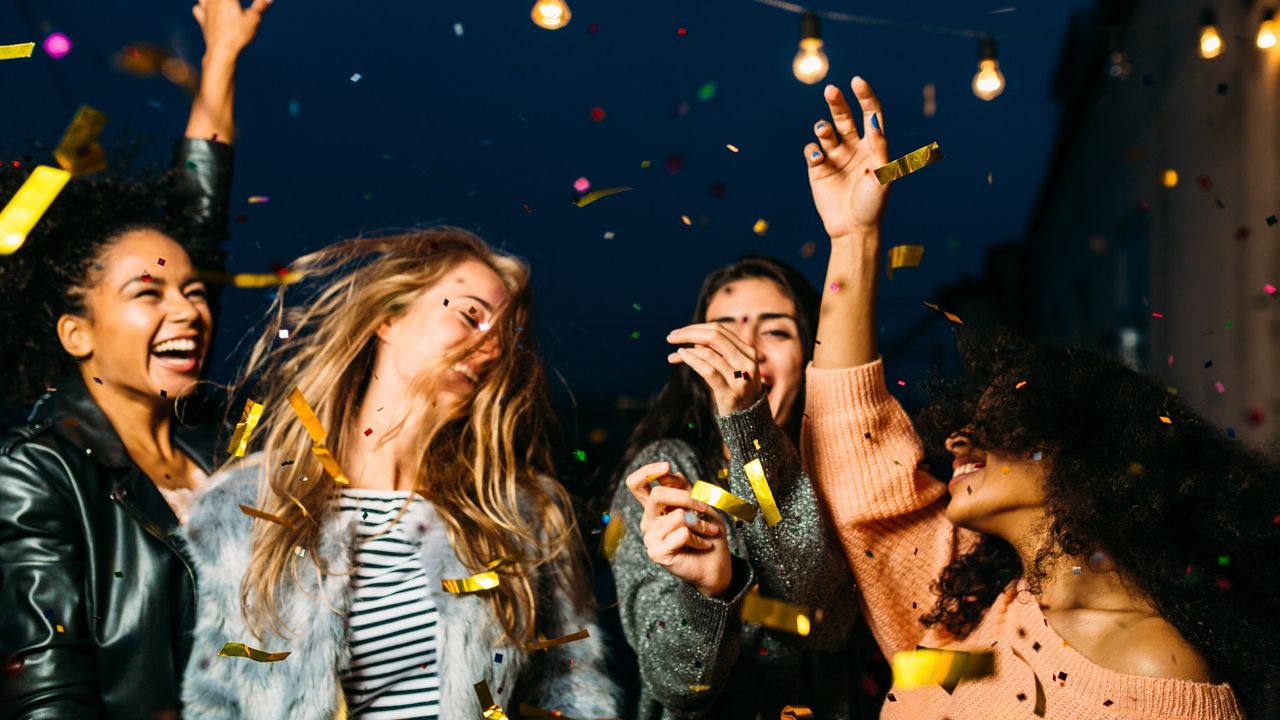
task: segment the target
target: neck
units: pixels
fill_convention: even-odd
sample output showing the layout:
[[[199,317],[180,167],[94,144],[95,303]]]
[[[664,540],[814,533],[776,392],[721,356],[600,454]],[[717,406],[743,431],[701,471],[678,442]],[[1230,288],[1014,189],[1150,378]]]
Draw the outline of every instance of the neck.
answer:
[[[396,375],[388,368],[380,368],[381,372],[375,372],[360,402],[354,423],[348,427],[350,440],[346,445],[341,461],[344,468],[351,476],[352,487],[385,490],[414,490],[416,482],[413,475],[417,461],[416,439],[420,429],[417,425],[407,422],[391,437],[395,425],[408,417],[409,405],[406,401],[409,389],[395,379]]]
[[[1130,583],[1126,585],[1120,571],[1102,553],[1091,556],[1077,556],[1063,555],[1047,560],[1044,567],[1045,574],[1037,600],[1044,611],[1081,610],[1150,610],[1150,603],[1144,600]],[[1035,533],[1026,533],[1017,541],[1010,541],[1018,552],[1025,576],[1035,570],[1035,558],[1042,541]]]
[[[134,458],[156,458],[164,460],[173,459],[174,451],[170,436],[172,417],[172,400],[145,397],[130,389],[107,383],[99,384],[93,380],[94,374],[92,369],[82,367],[81,374],[90,395],[101,410],[120,438],[130,456]]]

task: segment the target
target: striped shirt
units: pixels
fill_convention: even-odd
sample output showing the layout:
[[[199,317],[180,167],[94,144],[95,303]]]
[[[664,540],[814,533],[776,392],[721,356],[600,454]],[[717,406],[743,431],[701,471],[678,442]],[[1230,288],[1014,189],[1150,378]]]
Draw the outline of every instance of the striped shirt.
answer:
[[[438,611],[427,592],[429,580],[422,562],[421,539],[426,531],[426,501],[418,495],[406,492],[348,489],[341,490],[340,507],[342,514],[358,524],[352,579],[353,599],[347,622],[347,640],[350,651],[350,665],[341,678],[351,717],[363,720],[437,720],[440,712],[440,689],[438,639]]]

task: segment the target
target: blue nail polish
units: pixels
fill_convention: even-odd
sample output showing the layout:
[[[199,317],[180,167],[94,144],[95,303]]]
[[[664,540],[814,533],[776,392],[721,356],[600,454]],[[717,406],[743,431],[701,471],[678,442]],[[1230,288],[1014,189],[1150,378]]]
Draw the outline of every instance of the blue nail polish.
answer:
[[[871,118],[871,123],[872,127],[878,130],[880,129],[880,125],[878,119],[878,114],[873,114]]]
[[[696,512],[692,510],[684,510],[684,516],[685,524],[691,528],[696,526],[699,518]]]
[[[818,151],[813,151],[812,155],[810,156],[814,159],[817,159],[821,157],[821,153]]]
[[[817,128],[818,130],[822,130],[826,128],[826,127],[825,123],[821,122],[817,124]]]

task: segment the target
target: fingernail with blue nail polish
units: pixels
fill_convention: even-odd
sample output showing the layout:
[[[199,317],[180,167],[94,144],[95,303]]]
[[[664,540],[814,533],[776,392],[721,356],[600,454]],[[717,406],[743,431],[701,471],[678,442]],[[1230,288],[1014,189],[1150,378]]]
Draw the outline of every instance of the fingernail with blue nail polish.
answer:
[[[695,527],[699,519],[697,513],[692,510],[684,510],[684,516],[685,524],[690,527]]]
[[[878,114],[873,114],[871,118],[871,123],[872,127],[878,130],[880,129],[880,125],[878,119]]]
[[[818,151],[813,151],[811,157],[814,159],[821,157],[821,153]]]
[[[825,129],[826,127],[825,123],[822,122],[818,123],[817,128],[819,130]]]

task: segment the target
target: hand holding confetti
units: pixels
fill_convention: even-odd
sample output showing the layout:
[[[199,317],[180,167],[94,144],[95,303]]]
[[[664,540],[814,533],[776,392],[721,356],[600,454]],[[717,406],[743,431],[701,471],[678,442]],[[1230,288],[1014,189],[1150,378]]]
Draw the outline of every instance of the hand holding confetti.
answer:
[[[692,345],[692,347],[681,347],[667,357],[669,364],[685,364],[705,380],[712,392],[719,415],[725,416],[752,407],[760,397],[763,390],[756,350],[720,321],[687,326],[673,331],[667,337],[668,342],[677,345]]]

